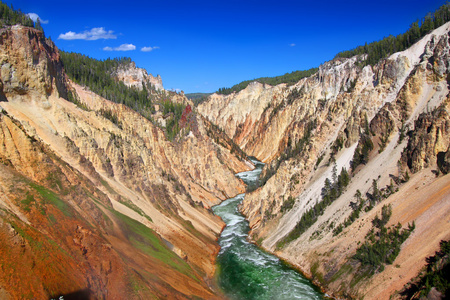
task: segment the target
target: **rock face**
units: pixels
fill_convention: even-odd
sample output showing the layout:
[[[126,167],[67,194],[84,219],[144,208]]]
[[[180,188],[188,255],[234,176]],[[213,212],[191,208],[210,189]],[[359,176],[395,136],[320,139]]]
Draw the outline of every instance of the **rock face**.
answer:
[[[447,98],[440,107],[429,113],[424,113],[419,116],[415,123],[414,130],[402,155],[402,160],[407,163],[409,169],[414,173],[426,168],[437,165],[444,174],[448,174],[448,156],[450,144],[450,114],[450,100]]]
[[[38,94],[47,97],[54,93],[62,97],[66,97],[65,80],[65,76],[62,76],[62,65],[59,60],[59,55],[53,42],[46,39],[41,31],[31,29],[17,25],[7,29],[0,29],[2,53],[0,58],[1,70],[0,101],[26,95]]]
[[[148,74],[146,70],[141,68],[137,68],[134,62],[132,62],[124,68],[118,68],[116,75],[118,79],[123,82],[128,86],[131,87],[131,86],[136,87],[139,89],[143,89],[143,82],[147,87],[151,87],[158,91],[164,91],[162,80],[160,74],[155,77],[151,74]]]
[[[254,82],[241,92],[225,96],[215,94],[209,97],[209,101],[202,103],[197,110],[210,120],[221,127],[248,154],[256,157],[265,162],[269,162],[280,155],[286,148],[294,147],[303,134],[304,127],[301,123],[312,118],[313,114],[320,112],[324,115],[329,107],[329,98],[335,98],[341,89],[347,90],[359,70],[353,67],[358,60],[356,57],[350,60],[339,60],[327,63],[319,68],[318,74],[304,79],[292,86],[280,85],[273,87]]]
[[[366,57],[358,56],[348,59],[336,59],[320,66],[318,73],[291,86],[280,85],[272,87],[255,83],[240,92],[226,96],[213,95],[197,108],[203,115],[224,130],[246,152],[267,163],[263,171],[262,186],[254,192],[247,193],[240,209],[250,221],[252,239],[266,249],[277,254],[310,275],[332,295],[351,297],[363,297],[367,299],[387,299],[418,273],[426,258],[437,250],[441,239],[449,239],[450,178],[448,174],[449,140],[448,124],[449,24],[445,24],[422,39],[409,49],[392,55],[373,66],[359,67]],[[372,227],[372,221],[383,205],[392,204],[392,215],[389,224],[401,224],[405,226],[415,221],[416,229],[403,246],[397,259],[385,269],[365,278],[358,262],[351,259]],[[334,180],[344,167],[351,174],[351,182],[332,203],[316,216],[316,221],[290,242],[281,242],[296,226],[300,219],[321,200],[325,179]],[[365,197],[373,197],[373,181],[382,190],[386,198],[369,211],[362,211],[356,219],[339,233],[336,229],[351,215],[358,191]],[[388,194],[389,186],[395,186],[399,192]]]
[[[219,248],[216,241],[224,223],[210,211],[210,207],[245,190],[243,184],[233,173],[253,168],[252,164],[231,153],[231,149],[216,143],[208,134],[211,124],[193,112],[186,113],[189,128],[185,127],[176,142],[168,141],[162,129],[129,108],[106,100],[80,86],[69,82],[63,72],[57,49],[36,30],[19,26],[2,30],[0,49],[2,100],[0,104],[0,215],[1,262],[0,289],[6,298],[27,298],[29,294],[39,298],[54,298],[72,293],[88,298],[217,298],[212,278],[215,270],[214,261]],[[68,89],[74,90],[83,109],[64,99]],[[138,68],[130,76],[138,86],[141,75],[151,81],[145,72]],[[101,112],[106,110],[120,122],[114,123],[104,117]],[[189,101],[179,95],[175,101]]]
[[[205,116],[212,122],[222,128],[228,136],[233,138],[238,145],[247,153],[254,156],[262,158],[255,153],[249,150],[249,143],[256,142],[255,139],[251,141],[248,139],[255,136],[255,126],[257,121],[261,119],[266,107],[277,95],[281,95],[283,90],[281,86],[275,87],[265,86],[259,83],[254,82],[238,94],[234,94],[227,96],[214,94],[210,96],[208,101],[203,103],[198,107],[198,111]],[[269,151],[269,156],[273,156],[273,151],[273,147],[262,147],[261,151]]]

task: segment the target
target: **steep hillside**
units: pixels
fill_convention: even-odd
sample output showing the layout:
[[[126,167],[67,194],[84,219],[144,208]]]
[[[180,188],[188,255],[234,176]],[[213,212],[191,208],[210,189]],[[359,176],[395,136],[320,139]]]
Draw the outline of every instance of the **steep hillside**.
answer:
[[[107,196],[95,186],[91,180],[67,164],[47,146],[27,134],[19,122],[2,112],[1,117],[1,143],[0,186],[1,192],[0,203],[0,263],[2,270],[0,281],[2,299],[58,298],[61,294],[69,299],[72,295],[78,299],[116,298],[141,298],[173,296],[180,299],[195,295],[199,297],[213,297],[211,290],[203,281],[204,272],[196,270],[167,247],[167,242],[149,228],[115,209]],[[215,252],[216,247],[213,239],[204,237],[210,251]]]
[[[1,298],[27,298],[31,295],[41,298],[78,293],[94,298],[148,298],[152,295],[161,298],[214,298],[213,281],[215,255],[218,251],[217,238],[224,223],[211,213],[210,206],[244,191],[244,184],[234,176],[235,172],[252,169],[252,164],[234,154],[231,144],[219,143],[208,135],[214,128],[186,106],[177,125],[179,129],[173,141],[168,141],[163,122],[168,117],[157,112],[153,122],[125,106],[111,102],[68,80],[64,72],[57,48],[36,29],[19,26],[2,29],[0,44],[1,78],[0,126],[1,210],[0,232],[2,257],[0,283]],[[173,95],[175,102],[190,102],[181,95]]]
[[[372,66],[364,63],[366,55],[335,59],[320,66],[316,74],[288,87],[284,85],[270,86],[254,83],[242,91],[225,96],[215,94],[199,106],[200,112],[223,129],[248,154],[268,163],[263,171],[260,188],[245,197],[241,209],[250,221],[252,239],[263,247],[277,254],[298,267],[335,295],[379,299],[386,299],[416,275],[425,263],[425,258],[438,250],[440,239],[450,239],[450,199],[448,167],[449,142],[449,22],[427,35],[407,50],[394,54]],[[381,248],[388,254],[373,261],[366,260],[365,251]]]

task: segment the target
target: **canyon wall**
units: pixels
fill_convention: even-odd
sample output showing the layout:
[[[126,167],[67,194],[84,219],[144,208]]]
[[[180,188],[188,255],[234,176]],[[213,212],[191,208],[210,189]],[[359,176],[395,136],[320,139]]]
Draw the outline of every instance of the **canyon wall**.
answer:
[[[0,166],[1,170],[0,227],[2,276],[0,276],[0,298],[26,298],[30,295],[43,298],[56,298],[61,295],[83,295],[89,298],[184,298],[216,298],[218,291],[214,288],[215,257],[219,250],[217,239],[225,223],[212,214],[210,207],[227,198],[243,192],[245,186],[233,173],[254,168],[250,162],[238,157],[223,143],[218,143],[208,135],[212,125],[197,114],[186,108],[185,116],[189,121],[174,141],[169,141],[157,122],[149,120],[124,105],[113,103],[68,80],[59,57],[58,49],[37,30],[20,26],[2,29],[0,43],[1,78],[0,127]],[[190,103],[184,96],[167,92],[166,98],[173,97],[178,102]],[[76,96],[77,104],[67,101],[68,91]]]
[[[438,250],[440,240],[450,238],[449,145],[449,89],[448,85],[449,63],[449,24],[445,24],[423,38],[409,49],[392,55],[373,66],[364,64],[365,55],[348,58],[337,58],[321,65],[317,73],[290,86],[280,85],[274,87],[253,83],[240,92],[225,96],[215,94],[199,106],[198,111],[228,133],[247,153],[267,163],[262,174],[261,187],[245,196],[241,210],[250,222],[252,240],[296,266],[335,296],[375,299],[387,299],[415,276],[426,263],[425,258]],[[404,229],[415,222],[415,228],[401,248],[396,260],[371,273],[354,256],[372,229],[372,220],[379,216],[384,205],[393,209],[387,227],[400,223]],[[326,196],[329,191],[326,182],[337,185],[346,173],[350,181],[337,189],[332,197]],[[364,208],[355,217],[359,197]],[[324,205],[325,196],[334,200]]]

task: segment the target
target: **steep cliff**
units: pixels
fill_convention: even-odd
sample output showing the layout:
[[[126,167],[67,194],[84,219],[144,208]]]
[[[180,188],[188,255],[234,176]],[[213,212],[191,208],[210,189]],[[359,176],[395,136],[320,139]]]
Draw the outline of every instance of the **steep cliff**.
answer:
[[[155,78],[152,74],[148,74],[146,70],[141,68],[137,68],[134,62],[131,62],[128,66],[121,68],[117,69],[116,75],[117,79],[123,82],[128,86],[132,86],[141,89],[145,86],[153,88],[158,91],[164,91],[161,75],[157,75]]]
[[[67,80],[55,45],[34,28],[14,27],[2,29],[0,45],[2,96],[0,122],[1,211],[2,275],[0,279],[2,298],[53,297],[75,293],[93,298],[147,298],[151,296],[177,298],[214,298],[217,291],[213,291],[214,260],[218,251],[217,238],[224,223],[210,211],[210,206],[244,191],[244,184],[234,176],[235,172],[251,169],[253,164],[233,154],[231,148],[224,147],[208,136],[211,125],[195,113],[186,109],[184,123],[180,122],[181,130],[174,141],[169,141],[163,129],[126,106],[109,101]],[[76,98],[75,104],[66,100],[69,91]],[[173,101],[189,103],[181,94]],[[42,256],[47,252],[53,254],[46,258]]]
[[[318,73],[291,86],[281,85],[271,87],[255,83],[240,92],[226,96],[214,95],[199,106],[199,112],[223,129],[248,153],[267,163],[262,175],[262,186],[254,192],[246,194],[241,209],[250,221],[251,235],[254,241],[292,263],[311,276],[333,294],[344,296],[386,299],[418,273],[427,256],[432,255],[438,248],[440,239],[449,239],[449,199],[448,150],[449,145],[448,122],[449,24],[445,24],[423,38],[409,49],[392,55],[373,66],[364,64],[365,55],[336,59],[320,66]],[[376,269],[369,268],[354,255],[362,245],[369,245],[368,232],[373,232],[384,238],[384,232],[394,232],[390,226],[399,223],[405,228],[411,228],[412,232],[401,247],[396,259]],[[373,228],[372,220],[379,216],[384,204],[387,223]],[[404,230],[406,237],[408,229],[396,229],[399,233]]]
[[[42,32],[18,25],[7,28],[2,28],[0,31],[2,48],[1,65],[1,70],[0,101],[34,95],[48,97],[53,94],[63,97],[66,97],[65,77],[62,72],[62,65],[59,60],[59,55],[54,44],[45,38]]]

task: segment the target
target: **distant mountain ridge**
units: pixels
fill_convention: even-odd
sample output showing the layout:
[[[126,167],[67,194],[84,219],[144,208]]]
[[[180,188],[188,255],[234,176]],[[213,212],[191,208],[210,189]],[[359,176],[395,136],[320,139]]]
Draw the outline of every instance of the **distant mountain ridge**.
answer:
[[[188,93],[184,95],[192,101],[195,106],[196,106],[203,102],[207,100],[208,96],[209,96],[213,93]]]
[[[301,71],[294,71],[290,73],[287,73],[283,75],[272,77],[263,77],[251,80],[247,80],[242,82],[235,85],[230,88],[221,88],[216,92],[219,94],[228,95],[234,92],[238,92],[246,88],[250,83],[254,82],[258,82],[264,84],[273,85],[277,85],[283,83],[290,85],[294,84],[303,78],[308,77],[317,72],[318,68],[310,68],[312,69]]]

